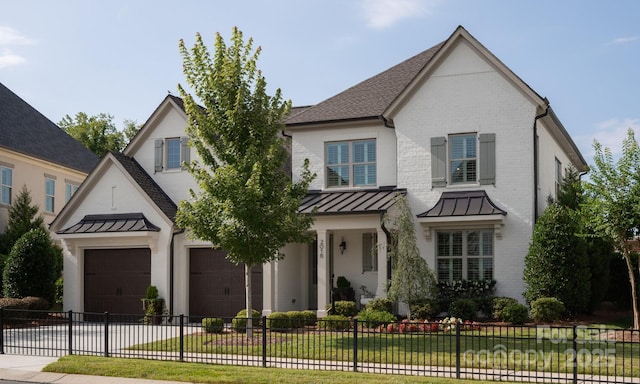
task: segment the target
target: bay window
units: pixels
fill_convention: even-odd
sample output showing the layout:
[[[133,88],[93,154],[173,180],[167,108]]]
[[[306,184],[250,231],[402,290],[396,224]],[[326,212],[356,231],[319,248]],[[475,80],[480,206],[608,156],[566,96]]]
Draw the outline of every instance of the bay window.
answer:
[[[477,230],[465,231],[462,230],[458,231],[437,231],[436,245],[437,273],[439,281],[480,280],[493,279],[494,234],[492,230]]]

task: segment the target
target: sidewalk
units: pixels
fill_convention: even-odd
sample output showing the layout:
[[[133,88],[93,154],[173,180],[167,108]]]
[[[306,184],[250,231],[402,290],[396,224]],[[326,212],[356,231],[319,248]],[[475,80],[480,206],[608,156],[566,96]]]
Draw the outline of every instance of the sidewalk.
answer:
[[[58,373],[40,372],[44,367],[49,364],[57,361],[58,357],[49,357],[31,356],[2,354],[0,357],[0,384],[2,380],[11,380],[38,383],[77,384],[91,383],[94,384],[186,384],[183,382],[167,381],[140,379],[79,375]]]

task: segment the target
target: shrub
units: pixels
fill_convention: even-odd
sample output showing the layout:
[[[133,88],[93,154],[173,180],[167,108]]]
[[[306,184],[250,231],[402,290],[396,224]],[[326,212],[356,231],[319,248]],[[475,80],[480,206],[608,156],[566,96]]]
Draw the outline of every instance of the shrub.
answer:
[[[151,300],[158,299],[159,295],[159,292],[156,286],[151,285],[147,287],[146,292],[146,298],[147,300]]]
[[[411,315],[414,320],[419,320],[417,319],[426,320],[436,316],[440,312],[437,306],[430,303],[424,303],[422,304],[413,306],[411,309]]]
[[[520,325],[525,323],[529,319],[528,308],[524,305],[517,302],[515,303],[507,304],[501,311],[501,316],[503,320],[512,324],[516,325]]]
[[[247,313],[245,308],[237,313],[236,317],[232,321],[232,327],[235,331],[240,332],[245,332],[247,327]],[[256,327],[260,324],[261,314],[256,310],[252,309],[251,313],[252,321],[252,326]]]
[[[367,308],[358,313],[358,320],[363,322],[365,326],[370,328],[374,328],[381,325],[385,325],[389,323],[392,323],[397,321],[396,317],[392,314],[386,311],[372,310]]]
[[[47,310],[51,307],[49,303],[46,299],[38,297],[34,297],[30,296],[22,299],[23,302],[26,307],[26,309],[31,310],[38,310],[42,311]]]
[[[55,273],[54,246],[47,231],[40,228],[29,231],[18,240],[13,247],[6,262],[3,277],[3,286],[4,296],[19,298],[30,296],[42,297],[52,303],[54,299],[56,277]]]
[[[504,308],[509,305],[518,304],[518,302],[516,299],[509,297],[495,297],[493,300],[493,305],[492,318],[495,319],[504,321],[503,312]]]
[[[335,301],[334,303],[335,315],[341,315],[347,317],[351,317],[356,315],[357,311],[355,302],[351,301]],[[328,310],[331,308],[331,304],[328,304],[326,309]]]
[[[0,308],[7,309],[27,309],[27,306],[25,302],[21,299],[15,298],[0,298]]]
[[[320,329],[333,330],[340,331],[345,330],[349,330],[351,327],[351,321],[348,317],[341,315],[327,315],[317,323]]]
[[[222,318],[203,318],[202,321],[202,326],[205,332],[208,333],[222,333],[224,328],[224,322]]]
[[[267,316],[267,324],[270,329],[274,331],[287,331],[293,328],[293,322],[291,317],[289,313],[279,312],[273,312]]]
[[[474,298],[475,303],[476,302],[478,310],[487,318],[491,318],[493,314],[493,301],[494,297],[492,296],[483,296],[485,297],[480,297]]]
[[[384,311],[389,313],[393,313],[393,302],[391,299],[385,298],[375,298],[371,300],[368,303],[365,308],[374,311]]]
[[[55,304],[60,305],[64,304],[63,303],[64,282],[63,277],[60,277],[56,280],[55,285],[55,291],[54,298]]]
[[[302,316],[304,319],[304,324],[308,326],[315,326],[317,322],[317,315],[315,311],[309,310],[305,310],[301,312]]]
[[[475,317],[478,310],[477,304],[474,300],[470,299],[458,299],[453,301],[449,307],[448,314],[451,318],[452,317],[460,318],[464,320],[473,320]]]
[[[544,297],[533,301],[531,304],[531,316],[534,321],[539,322],[550,322],[559,320],[563,316],[565,312],[565,308],[564,303],[556,298],[548,297]]]

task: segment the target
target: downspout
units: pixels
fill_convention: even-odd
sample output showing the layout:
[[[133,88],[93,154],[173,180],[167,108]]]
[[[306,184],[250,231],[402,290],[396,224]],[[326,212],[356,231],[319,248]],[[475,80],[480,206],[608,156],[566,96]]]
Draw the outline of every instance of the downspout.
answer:
[[[548,115],[549,111],[549,106],[547,105],[545,112],[536,116],[534,119],[533,128],[533,136],[534,150],[533,163],[534,183],[533,187],[534,203],[534,220],[533,224],[535,225],[537,223],[538,215],[538,186],[539,178],[538,174],[539,170],[538,164],[539,158],[539,145],[537,131],[537,121],[542,118]]]
[[[175,236],[184,233],[185,231],[184,229],[180,229],[177,231],[173,231],[170,244],[170,284],[169,291],[170,289],[169,296],[170,300],[169,301],[169,315],[171,319],[173,315],[174,291],[174,242]]]

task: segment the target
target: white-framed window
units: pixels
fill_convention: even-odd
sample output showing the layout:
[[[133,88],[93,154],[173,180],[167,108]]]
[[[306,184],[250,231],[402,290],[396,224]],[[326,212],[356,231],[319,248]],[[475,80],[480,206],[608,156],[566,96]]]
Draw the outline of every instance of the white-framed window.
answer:
[[[7,205],[11,205],[12,201],[12,177],[13,169],[9,167],[4,166],[0,166],[0,204]]]
[[[471,183],[477,183],[477,138],[476,134],[465,134],[463,135],[453,135],[449,136],[449,179],[452,184]]]
[[[378,271],[377,238],[377,233],[373,232],[374,233],[363,233],[362,240],[362,268],[363,272],[372,271]]]
[[[366,140],[331,142],[325,144],[326,180],[326,187],[344,187],[375,186],[377,182],[376,156],[376,139]]]
[[[560,161],[556,158],[555,159],[555,191],[556,199],[559,195],[562,182],[562,165]]]
[[[78,185],[74,183],[66,182],[65,185],[65,203],[68,202],[78,189],[79,187]]]
[[[155,139],[154,164],[154,171],[156,172],[181,170],[184,163],[188,163],[190,160],[190,149],[187,137],[175,137],[173,138]]]
[[[53,213],[55,208],[55,178],[45,177],[45,212]]]
[[[493,279],[494,239],[494,235],[493,230],[457,230],[453,231],[437,231],[436,247],[437,275],[439,281],[480,280]]]

